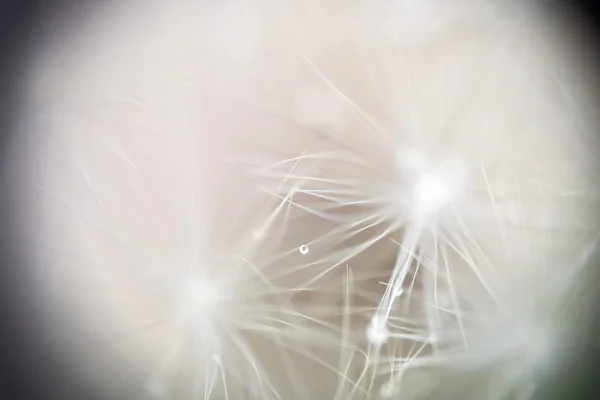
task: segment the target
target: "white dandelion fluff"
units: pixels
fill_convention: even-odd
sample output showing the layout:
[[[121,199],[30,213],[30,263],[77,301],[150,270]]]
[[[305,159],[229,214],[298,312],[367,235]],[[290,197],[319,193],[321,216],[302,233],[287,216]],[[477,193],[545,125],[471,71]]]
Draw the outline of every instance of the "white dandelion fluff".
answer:
[[[41,258],[40,288],[53,300],[46,305],[64,318],[62,346],[72,369],[80,369],[100,391],[139,399],[449,399],[530,399],[535,393],[549,365],[560,363],[572,339],[561,326],[563,302],[587,264],[598,237],[595,120],[581,104],[594,101],[584,78],[569,72],[568,50],[533,6],[484,0],[362,1],[251,1],[126,4],[104,8],[94,23],[67,43],[56,44],[41,56],[30,86],[28,154],[36,157],[27,203],[35,212],[34,248]]]

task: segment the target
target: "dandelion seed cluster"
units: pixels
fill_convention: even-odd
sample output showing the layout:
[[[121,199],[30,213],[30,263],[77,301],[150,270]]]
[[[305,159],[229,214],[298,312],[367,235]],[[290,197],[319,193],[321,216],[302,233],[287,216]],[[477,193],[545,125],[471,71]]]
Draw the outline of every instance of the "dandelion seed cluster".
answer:
[[[558,362],[568,344],[559,316],[561,295],[588,262],[579,256],[593,247],[598,236],[595,122],[583,107],[585,87],[566,71],[567,59],[558,41],[547,40],[545,26],[535,12],[511,2],[476,0],[229,1],[221,2],[148,2],[144,10],[134,3],[106,8],[86,34],[44,53],[32,83],[29,152],[38,159],[29,195],[36,207],[35,247],[40,254],[40,285],[54,296],[48,307],[59,309],[66,326],[59,328],[70,363],[105,391],[129,398],[237,400],[486,399],[531,399],[547,365]]]

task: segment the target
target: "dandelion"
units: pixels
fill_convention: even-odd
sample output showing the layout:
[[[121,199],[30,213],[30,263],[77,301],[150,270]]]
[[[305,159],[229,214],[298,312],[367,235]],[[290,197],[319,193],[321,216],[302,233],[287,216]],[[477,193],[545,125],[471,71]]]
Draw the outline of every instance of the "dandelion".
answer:
[[[65,320],[63,348],[71,348],[72,369],[107,361],[109,368],[89,370],[90,381],[125,398],[196,399],[431,399],[458,398],[500,400],[512,395],[527,400],[535,394],[549,364],[560,364],[571,339],[560,327],[559,311],[589,262],[598,237],[595,140],[588,134],[591,123],[570,88],[577,80],[561,69],[554,43],[535,31],[546,26],[523,8],[480,0],[366,2],[359,0],[342,5],[337,2],[244,2],[242,14],[232,1],[220,6],[205,2],[149,7],[130,24],[133,10],[121,10],[129,17],[117,21],[110,11],[91,41],[82,36],[72,52],[82,57],[44,56],[32,92],[40,132],[30,137],[39,167],[27,178],[34,182],[30,194],[37,207],[34,247],[44,256],[44,276],[39,288],[61,300],[47,305],[62,310]],[[60,93],[44,93],[54,82],[60,82]],[[133,376],[132,382],[120,383],[119,376]]]

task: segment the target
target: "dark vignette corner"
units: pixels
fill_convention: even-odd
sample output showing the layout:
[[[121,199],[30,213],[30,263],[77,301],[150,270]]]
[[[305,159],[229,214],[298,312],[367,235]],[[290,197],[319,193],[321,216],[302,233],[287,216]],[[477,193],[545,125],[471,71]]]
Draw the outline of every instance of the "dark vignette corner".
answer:
[[[79,10],[85,9],[86,0],[2,0],[0,4],[0,295],[0,400],[35,400],[39,399],[54,400],[90,400],[94,398],[81,392],[80,385],[68,376],[59,363],[60,355],[54,354],[39,335],[40,325],[30,316],[35,314],[32,302],[28,301],[24,282],[27,282],[27,268],[23,268],[27,256],[16,249],[23,249],[18,242],[11,211],[13,199],[9,189],[10,172],[6,162],[11,156],[9,148],[16,136],[16,126],[23,107],[23,87],[35,50],[44,45],[45,35],[51,33],[53,28],[72,19]]]

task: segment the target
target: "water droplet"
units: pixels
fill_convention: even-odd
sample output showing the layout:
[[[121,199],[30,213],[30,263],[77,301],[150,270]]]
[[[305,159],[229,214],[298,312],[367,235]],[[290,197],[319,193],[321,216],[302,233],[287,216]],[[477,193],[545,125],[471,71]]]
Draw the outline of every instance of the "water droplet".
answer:
[[[300,245],[299,252],[303,255],[304,255],[308,254],[309,250],[309,247],[306,245],[302,245],[301,247]]]

